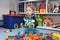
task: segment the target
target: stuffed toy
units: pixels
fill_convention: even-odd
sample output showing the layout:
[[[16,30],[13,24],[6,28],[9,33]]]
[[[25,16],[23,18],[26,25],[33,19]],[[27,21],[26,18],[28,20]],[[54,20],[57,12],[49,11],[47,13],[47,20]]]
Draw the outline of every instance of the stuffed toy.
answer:
[[[53,29],[54,28],[60,27],[60,23],[57,23],[53,25]]]
[[[56,5],[54,7],[53,13],[59,13],[60,11],[60,6],[57,2]]]

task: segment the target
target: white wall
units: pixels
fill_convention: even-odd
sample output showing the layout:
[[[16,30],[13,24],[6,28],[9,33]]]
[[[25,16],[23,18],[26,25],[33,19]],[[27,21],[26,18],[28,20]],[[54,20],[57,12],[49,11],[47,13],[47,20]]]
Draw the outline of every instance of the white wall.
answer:
[[[17,13],[17,4],[18,0],[10,0],[10,10],[12,11],[16,11]]]
[[[0,20],[2,20],[2,15],[5,14],[9,13],[9,0],[0,0]]]
[[[16,13],[18,8],[17,7],[17,1],[19,0],[0,0],[0,20],[4,19],[2,17],[3,14],[5,14],[9,13],[10,9],[12,11],[16,11]]]

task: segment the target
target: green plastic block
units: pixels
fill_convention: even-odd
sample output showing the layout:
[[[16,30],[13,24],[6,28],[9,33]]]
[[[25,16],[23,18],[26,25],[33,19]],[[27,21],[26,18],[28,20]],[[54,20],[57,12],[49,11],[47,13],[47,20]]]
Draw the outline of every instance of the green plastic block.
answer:
[[[24,40],[29,40],[28,37],[25,37]]]
[[[43,36],[43,40],[46,40],[47,37],[45,36]]]
[[[58,40],[56,38],[52,38],[52,40]]]
[[[43,36],[43,33],[39,33],[39,36]]]
[[[7,39],[10,40],[12,40],[12,38]]]
[[[29,34],[34,34],[34,28],[33,28],[29,30]]]
[[[41,18],[36,18],[37,22],[38,22],[38,26],[41,26],[42,28],[43,24],[43,19]]]
[[[19,30],[18,35],[22,36],[21,35],[21,32]]]
[[[34,32],[33,31],[29,31],[29,34],[34,34]]]

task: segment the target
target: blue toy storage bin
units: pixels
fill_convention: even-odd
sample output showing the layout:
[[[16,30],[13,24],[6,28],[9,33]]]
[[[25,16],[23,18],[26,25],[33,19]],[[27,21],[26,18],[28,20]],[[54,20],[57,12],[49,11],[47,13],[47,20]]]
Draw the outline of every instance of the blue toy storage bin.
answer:
[[[3,15],[4,24],[4,28],[10,29],[14,29],[14,25],[17,24],[19,29],[20,25],[20,24],[23,19],[23,15],[20,15],[16,14],[18,15],[10,14],[5,15],[7,14]]]

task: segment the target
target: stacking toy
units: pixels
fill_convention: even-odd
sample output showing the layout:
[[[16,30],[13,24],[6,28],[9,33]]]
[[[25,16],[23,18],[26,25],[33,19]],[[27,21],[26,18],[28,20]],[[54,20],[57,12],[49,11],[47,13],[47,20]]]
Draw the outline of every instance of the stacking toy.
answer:
[[[43,1],[40,3],[40,9],[39,7],[40,10],[41,15],[42,14],[46,13],[46,5],[45,1]]]
[[[40,13],[42,14],[46,13],[46,9],[40,9]]]
[[[41,15],[37,15],[37,18],[36,19],[38,23],[38,26],[42,27],[43,25],[43,18],[42,20]]]

